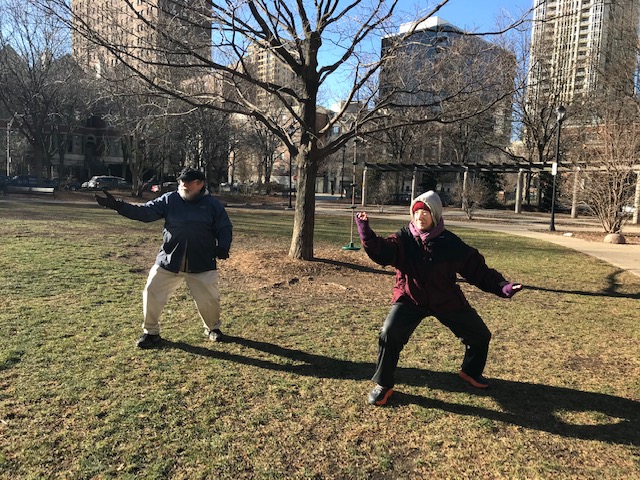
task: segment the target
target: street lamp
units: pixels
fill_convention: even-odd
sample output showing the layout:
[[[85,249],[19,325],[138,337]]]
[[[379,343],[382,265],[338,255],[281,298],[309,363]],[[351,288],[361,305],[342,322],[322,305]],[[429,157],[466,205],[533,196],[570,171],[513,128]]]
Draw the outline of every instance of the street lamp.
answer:
[[[553,180],[552,185],[551,215],[549,229],[551,231],[555,231],[555,208],[556,186],[556,179],[558,168],[559,159],[560,139],[561,126],[566,114],[566,108],[561,105],[556,108],[557,122],[556,142],[555,159],[552,165],[552,172]]]
[[[288,205],[287,210],[293,209],[292,204],[292,160],[291,151],[289,151],[289,186]],[[294,133],[296,129],[295,125],[290,125],[287,130],[288,136],[291,137]]]
[[[12,116],[6,127],[7,130],[6,135],[6,174],[9,178],[10,174],[10,165],[11,161],[10,150],[10,140],[11,128],[15,118],[15,116]]]
[[[344,173],[345,163],[346,147],[346,143],[342,148],[342,167],[341,174],[340,195],[340,199],[344,198]]]
[[[353,177],[351,185],[352,189],[352,200],[350,208],[351,212],[350,244],[342,247],[343,250],[358,250],[361,248],[354,245],[353,237],[355,218],[354,219],[355,206],[356,176],[357,154],[357,145],[360,140],[357,136],[354,139],[354,155],[352,163],[353,165]]]

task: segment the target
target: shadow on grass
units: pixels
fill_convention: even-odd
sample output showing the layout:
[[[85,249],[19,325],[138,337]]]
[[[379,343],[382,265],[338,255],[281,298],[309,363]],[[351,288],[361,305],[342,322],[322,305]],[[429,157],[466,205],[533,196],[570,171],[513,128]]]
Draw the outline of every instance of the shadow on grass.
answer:
[[[391,276],[395,276],[395,270],[387,270],[380,268],[374,268],[356,264],[352,263],[328,259],[316,258],[312,261],[319,263],[340,267],[361,272],[379,274]]]
[[[532,290],[546,292],[558,293],[575,295],[599,297],[619,298],[636,299],[640,299],[640,293],[624,293],[616,291],[616,287],[611,285],[606,289],[602,291],[592,292],[587,291],[554,289],[529,285],[525,285],[524,290]]]
[[[573,438],[587,439],[629,445],[640,445],[640,402],[610,395],[540,384],[494,379],[490,389],[481,391],[466,386],[456,373],[440,372],[423,369],[399,367],[396,372],[397,386],[389,406],[413,404],[426,408],[433,408],[460,415],[473,416]],[[163,348],[176,348],[191,354],[204,356],[270,370],[311,377],[353,380],[369,380],[375,369],[374,363],[343,360],[234,336],[225,336],[225,341],[282,358],[287,364],[182,343],[164,340]],[[466,392],[491,397],[502,406],[500,410],[443,401],[429,397],[403,393],[400,387],[402,383],[450,392]]]

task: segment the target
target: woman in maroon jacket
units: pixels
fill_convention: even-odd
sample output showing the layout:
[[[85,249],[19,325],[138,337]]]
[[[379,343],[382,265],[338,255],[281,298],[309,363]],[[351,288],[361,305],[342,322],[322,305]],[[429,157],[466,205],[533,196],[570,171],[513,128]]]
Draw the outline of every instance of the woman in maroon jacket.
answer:
[[[429,191],[412,200],[411,209],[412,219],[409,225],[386,238],[379,237],[369,228],[367,212],[356,212],[356,221],[362,245],[370,258],[379,265],[391,265],[397,270],[391,309],[382,327],[379,337],[379,348],[376,372],[371,380],[377,383],[367,399],[371,405],[385,405],[393,392],[394,374],[401,351],[420,322],[427,316],[434,316],[454,333],[467,347],[459,374],[461,378],[476,388],[486,388],[490,385],[482,375],[486,363],[491,333],[479,315],[470,305],[456,282],[457,273],[482,290],[508,299],[521,289],[523,285],[508,282],[500,273],[486,265],[484,257],[474,248],[467,245],[458,237],[444,228],[441,200],[435,192]]]

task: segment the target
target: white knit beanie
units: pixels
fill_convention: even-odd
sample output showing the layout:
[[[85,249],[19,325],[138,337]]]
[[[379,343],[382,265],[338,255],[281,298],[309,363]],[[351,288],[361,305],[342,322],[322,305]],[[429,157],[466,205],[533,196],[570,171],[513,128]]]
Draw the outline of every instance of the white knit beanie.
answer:
[[[435,225],[437,225],[442,217],[442,203],[440,197],[434,191],[430,190],[420,195],[413,200],[410,207],[410,213],[413,217],[413,209],[414,205],[418,202],[422,202],[429,208],[433,220]]]

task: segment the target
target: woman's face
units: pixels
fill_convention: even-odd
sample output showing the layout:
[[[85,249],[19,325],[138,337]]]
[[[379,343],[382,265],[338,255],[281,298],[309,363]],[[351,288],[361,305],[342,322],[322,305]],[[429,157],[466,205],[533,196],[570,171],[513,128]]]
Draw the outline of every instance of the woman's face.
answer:
[[[427,208],[416,210],[413,215],[413,222],[416,227],[421,231],[428,231],[432,229],[434,225],[433,219],[430,210]]]

